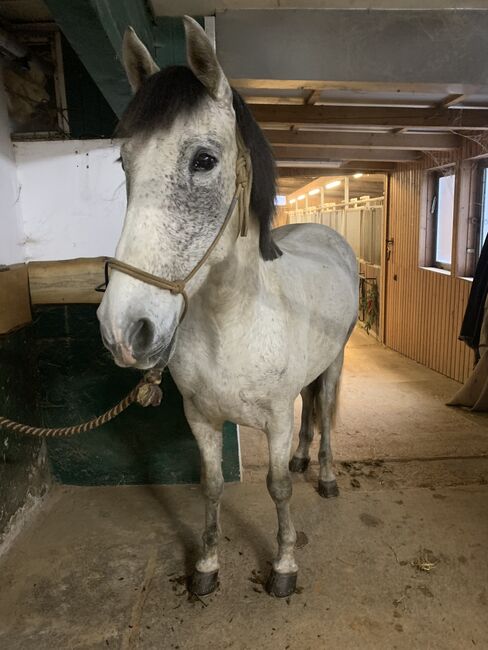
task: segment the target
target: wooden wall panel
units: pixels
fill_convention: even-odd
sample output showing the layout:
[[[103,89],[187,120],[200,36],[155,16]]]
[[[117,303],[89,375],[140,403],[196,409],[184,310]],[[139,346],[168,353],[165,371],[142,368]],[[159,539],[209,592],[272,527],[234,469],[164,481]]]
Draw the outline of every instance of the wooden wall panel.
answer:
[[[464,160],[483,154],[477,143],[465,140],[462,148],[457,152],[425,157],[421,163],[403,166],[391,175],[389,197],[389,237],[394,239],[393,251],[387,267],[386,312],[385,344],[394,350],[458,381],[464,381],[469,374],[473,363],[472,353],[466,345],[457,340],[470,289],[471,283],[452,274],[420,268],[419,261],[422,185],[426,170],[448,163],[460,163]],[[456,233],[459,214],[456,204],[454,220]],[[451,266],[456,269],[456,258]],[[457,183],[461,182],[458,174]]]
[[[100,302],[103,294],[94,290],[97,286],[103,284],[105,279],[104,268],[105,258],[79,258],[70,260],[31,262],[28,265],[30,292],[32,304],[88,304],[92,303],[96,304]]]
[[[17,264],[9,266],[0,266],[0,335],[6,334],[30,322],[32,318],[29,295],[29,288],[27,268],[26,264]]]

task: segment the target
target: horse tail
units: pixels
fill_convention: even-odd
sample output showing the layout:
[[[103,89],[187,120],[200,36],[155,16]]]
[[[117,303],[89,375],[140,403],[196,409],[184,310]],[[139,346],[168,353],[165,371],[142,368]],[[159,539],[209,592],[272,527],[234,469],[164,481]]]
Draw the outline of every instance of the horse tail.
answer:
[[[330,409],[330,413],[331,427],[335,428],[338,413],[340,406],[340,396],[342,383],[343,371],[344,353],[346,345],[356,325],[356,318],[355,318],[348,331],[343,348],[334,362],[334,365],[338,364],[335,370],[336,377],[335,380],[334,395]],[[327,378],[328,371],[325,372]]]

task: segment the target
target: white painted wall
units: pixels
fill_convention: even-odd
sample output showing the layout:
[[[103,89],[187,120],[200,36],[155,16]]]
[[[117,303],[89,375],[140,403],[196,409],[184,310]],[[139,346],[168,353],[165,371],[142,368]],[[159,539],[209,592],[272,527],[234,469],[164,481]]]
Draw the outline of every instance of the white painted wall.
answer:
[[[22,215],[25,236],[24,253],[27,260],[51,260],[113,255],[122,228],[126,203],[125,180],[120,164],[115,162],[119,154],[118,144],[103,139],[86,141],[68,140],[61,141],[19,142],[14,144],[14,151],[17,164],[17,174],[21,189],[19,202]]]
[[[6,96],[4,89],[1,65],[0,67],[0,264],[9,264],[24,261],[24,255],[22,245],[22,222],[19,201],[19,188],[12,145],[10,138],[10,125],[7,110]]]

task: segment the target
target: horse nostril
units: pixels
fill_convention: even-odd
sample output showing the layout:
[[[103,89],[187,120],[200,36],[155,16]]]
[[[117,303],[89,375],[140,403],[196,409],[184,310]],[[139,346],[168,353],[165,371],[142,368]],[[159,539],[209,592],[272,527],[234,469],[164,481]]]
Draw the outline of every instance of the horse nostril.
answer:
[[[135,353],[147,351],[151,346],[154,340],[155,330],[153,325],[149,319],[143,318],[134,324],[129,335],[129,343]]]

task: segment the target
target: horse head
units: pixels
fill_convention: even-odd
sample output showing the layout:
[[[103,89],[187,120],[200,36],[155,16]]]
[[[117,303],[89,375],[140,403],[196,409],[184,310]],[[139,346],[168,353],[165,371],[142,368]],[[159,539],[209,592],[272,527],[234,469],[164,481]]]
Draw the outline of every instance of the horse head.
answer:
[[[219,240],[212,253],[185,288],[184,296],[190,301],[204,283],[212,269],[231,255],[235,242],[235,226],[220,234],[235,194],[239,136],[249,150],[253,168],[259,172],[259,180],[252,183],[250,199],[256,233],[256,248],[264,259],[272,259],[280,255],[270,236],[275,188],[275,174],[271,152],[260,130],[238,93],[232,90],[216,57],[213,46],[202,28],[193,19],[185,17],[188,67],[176,66],[160,70],[131,27],[126,31],[123,44],[123,62],[134,95],[121,119],[116,134],[122,140],[120,161],[126,174],[127,208],[123,230],[116,251],[116,260],[173,283],[187,278],[206,254],[218,235]],[[164,290],[113,267],[110,274],[110,281],[98,312],[103,340],[118,365],[144,369],[168,363],[176,343],[178,326],[185,308],[181,292]]]

